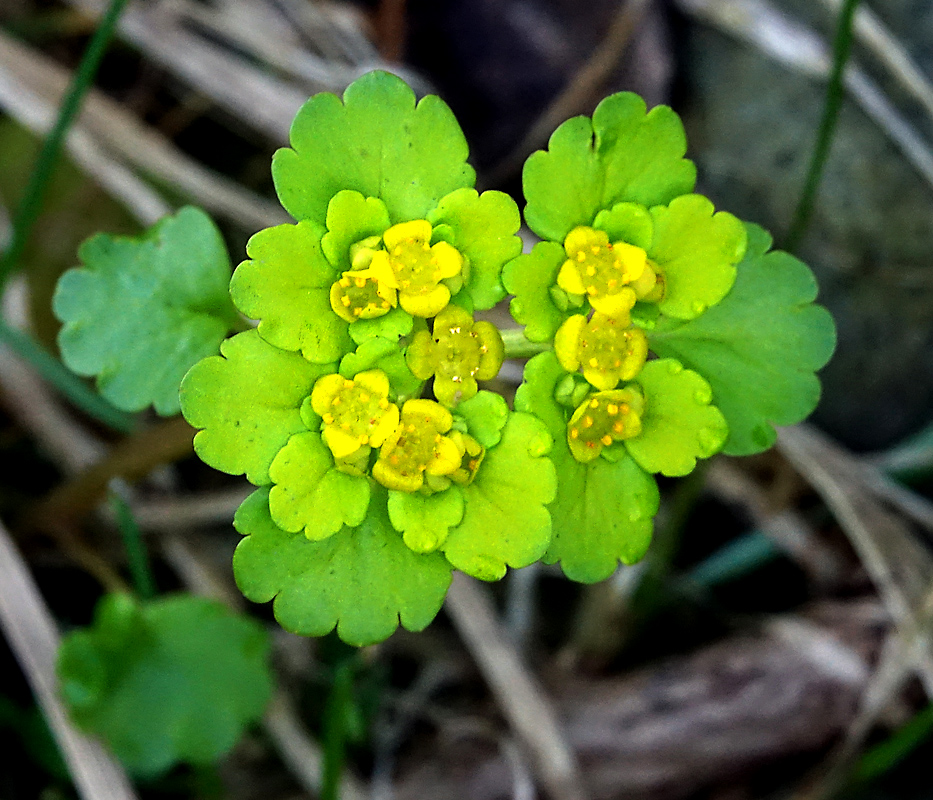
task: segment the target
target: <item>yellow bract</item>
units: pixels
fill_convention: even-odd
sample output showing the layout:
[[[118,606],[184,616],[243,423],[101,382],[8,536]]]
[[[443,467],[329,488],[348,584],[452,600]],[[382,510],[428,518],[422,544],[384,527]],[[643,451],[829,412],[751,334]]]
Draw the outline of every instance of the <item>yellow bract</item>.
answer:
[[[644,397],[638,388],[630,387],[625,389],[599,392],[589,396],[575,411],[568,424],[567,440],[571,452],[576,460],[585,463],[595,460],[600,454],[603,448],[619,441],[637,436],[641,431],[641,418],[644,408]]]
[[[385,315],[397,304],[396,290],[379,280],[372,269],[345,271],[340,279],[332,284],[330,292],[330,304],[335,313],[347,322],[353,322],[359,319],[370,319]]]
[[[454,439],[446,435],[454,422],[450,412],[434,401],[421,399],[407,401],[402,408],[400,421],[395,431],[385,441],[373,469],[373,477],[380,483],[388,488],[409,492],[417,491],[424,486],[426,478],[452,475],[460,468],[463,452]]]
[[[346,461],[348,467],[355,467],[351,471],[357,471],[361,457],[369,453],[369,447],[379,447],[397,427],[400,415],[398,407],[388,400],[389,382],[386,374],[379,369],[358,373],[352,381],[336,374],[326,375],[315,383],[311,396],[312,409],[323,419],[322,437],[337,461]]]
[[[464,263],[461,254],[451,245],[442,241],[431,246],[432,225],[423,219],[394,225],[383,234],[384,249],[373,253],[370,269],[380,282],[398,291],[398,300],[403,309],[414,316],[429,317],[436,315],[448,304],[451,296],[450,288],[442,282],[460,275]]]
[[[572,230],[565,239],[564,246],[567,257],[559,272],[557,282],[559,287],[569,294],[581,298],[585,295],[595,310],[628,324],[628,315],[637,298],[635,285],[642,291],[650,291],[655,283],[644,280],[638,283],[646,271],[647,261],[646,252],[642,248],[622,242],[610,243],[606,233],[586,226],[581,226]]]
[[[586,380],[599,390],[611,390],[621,381],[631,380],[640,372],[645,363],[648,350],[647,337],[641,329],[620,322],[596,311],[588,321],[582,314],[569,317],[556,333],[554,341],[555,354],[563,367],[572,372],[581,369]]]

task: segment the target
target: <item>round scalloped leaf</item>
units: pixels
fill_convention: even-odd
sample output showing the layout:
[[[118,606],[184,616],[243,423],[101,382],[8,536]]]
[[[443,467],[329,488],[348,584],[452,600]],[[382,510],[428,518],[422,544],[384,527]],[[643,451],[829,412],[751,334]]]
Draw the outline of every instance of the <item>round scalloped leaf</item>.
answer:
[[[271,490],[269,500],[272,517],[279,526],[290,532],[304,531],[305,536],[312,540],[324,539],[336,533],[345,525],[352,527],[358,526],[365,518],[370,499],[370,483],[365,477],[346,474],[336,469],[331,453],[318,433],[306,432],[293,435],[277,455],[269,469],[269,475],[274,485]]]
[[[393,395],[399,399],[413,397],[420,393],[423,383],[411,373],[404,355],[396,342],[380,337],[374,337],[364,342],[353,352],[348,354],[341,360],[339,371],[345,378],[353,378],[357,373],[372,369],[380,369],[388,376]]]
[[[107,595],[98,603],[93,626],[67,635],[60,648],[57,669],[63,697],[74,721],[82,728],[103,738],[122,763],[139,776],[156,776],[178,762],[209,764],[231,748],[247,726],[260,718],[271,694],[272,678],[268,663],[269,645],[267,634],[257,622],[237,615],[215,601],[191,596],[169,596],[142,605],[125,595]]]
[[[438,549],[446,539],[450,528],[460,523],[464,512],[464,499],[459,486],[451,486],[445,491],[429,495],[389,490],[388,511],[391,523],[403,536],[405,544],[416,553],[431,553]]]
[[[660,359],[647,363],[636,379],[645,394],[645,408],[641,419],[642,429],[639,435],[624,441],[629,453],[642,468],[651,473],[659,472],[667,476],[681,476],[689,474],[695,467],[697,458],[708,458],[721,449],[728,435],[728,426],[720,410],[711,404],[712,391],[706,380],[696,372],[686,369],[676,359]]]
[[[450,532],[442,549],[455,568],[482,580],[496,580],[504,576],[507,566],[518,568],[526,566],[541,558],[550,543],[551,519],[545,506],[554,499],[556,488],[554,466],[546,456],[551,446],[551,438],[543,424],[530,414],[513,413],[504,427],[499,444],[488,450],[473,483],[463,488],[465,510],[462,522]]]
[[[260,489],[244,501],[236,515],[234,526],[247,537],[238,546],[232,561],[237,584],[247,599],[261,603],[273,600],[276,619],[289,632],[307,636],[322,636],[336,628],[341,640],[360,647],[387,639],[400,623],[410,631],[422,631],[438,614],[451,579],[451,567],[440,554],[418,555],[403,544],[402,537],[391,526],[385,508],[385,495],[380,492],[363,523],[358,528],[346,529],[322,542],[313,542],[298,534],[287,533],[275,524],[268,511],[268,490]]]
[[[650,248],[653,237],[654,225],[651,214],[647,208],[638,204],[625,202],[616,204],[611,208],[599,212],[594,222],[593,227],[608,234],[610,242],[622,241],[641,248],[646,251]]]
[[[695,166],[683,157],[686,151],[686,140],[680,118],[668,107],[659,105],[646,114],[645,102],[637,95],[625,92],[609,96],[598,105],[592,119],[577,116],[560,125],[550,139],[547,150],[533,153],[526,162],[523,173],[523,186],[526,199],[525,218],[530,228],[544,239],[561,242],[572,229],[581,225],[592,225],[598,213],[620,202],[632,202],[647,206],[666,204],[676,197],[693,191],[696,178]]]
[[[291,149],[279,149],[273,158],[272,173],[280,202],[295,219],[324,223],[329,202],[340,190],[349,189],[383,200],[393,223],[424,218],[442,197],[459,188],[474,185],[475,173],[466,162],[468,147],[458,123],[447,105],[438,96],[428,95],[416,104],[414,92],[399,78],[377,70],[361,77],[347,87],[342,101],[328,92],[313,96],[299,111],[290,130]]]
[[[464,419],[467,425],[467,432],[485,448],[491,448],[498,444],[501,438],[502,430],[509,418],[509,411],[506,401],[502,396],[492,392],[481,390],[474,397],[460,403],[455,410],[456,415]]]
[[[558,271],[567,258],[563,246],[552,242],[540,242],[535,245],[529,254],[520,255],[505,266],[502,276],[504,286],[509,293],[515,295],[510,303],[510,312],[515,321],[525,326],[524,335],[530,342],[550,341],[569,313],[556,305],[552,296],[552,289],[556,287]]]
[[[406,336],[413,330],[414,322],[412,316],[397,306],[384,315],[376,318],[356,321],[349,326],[350,337],[358,346],[375,337],[380,337],[397,342],[399,338]]]
[[[687,322],[662,319],[649,335],[651,346],[658,355],[676,357],[709,380],[715,401],[729,424],[729,436],[722,451],[731,455],[746,455],[764,451],[774,443],[776,435],[773,425],[792,425],[804,419],[816,406],[821,390],[815,372],[827,363],[835,347],[835,326],[827,309],[813,303],[817,294],[817,285],[807,265],[781,250],[769,252],[771,237],[758,226],[748,225],[749,244],[745,259],[739,265],[735,284],[725,299],[698,318]]]
[[[179,413],[178,386],[186,371],[199,360],[215,352],[238,318],[228,293],[231,265],[222,237],[210,218],[198,208],[184,207],[174,216],[164,218],[139,239],[100,234],[85,241],[78,252],[84,266],[67,271],[58,282],[53,305],[56,315],[64,324],[57,338],[63,359],[70,369],[83,376],[97,376],[98,391],[115,406],[126,411],[139,411],[151,403],[162,416]]]
[[[325,229],[315,224],[303,222],[296,225],[282,225],[263,230],[251,237],[247,245],[248,260],[238,266],[230,283],[230,292],[237,307],[249,318],[261,320],[258,329],[263,338],[277,347],[291,351],[299,351],[308,359],[316,363],[334,362],[353,349],[347,330],[349,326],[333,312],[330,303],[330,288],[339,275],[325,257],[321,247],[321,238]]]
[[[313,365],[297,354],[275,348],[260,337],[256,331],[248,331],[223,342],[220,356],[212,356],[196,364],[185,376],[180,389],[181,408],[186,419],[193,427],[201,429],[194,439],[195,452],[207,464],[229,474],[245,474],[248,480],[256,485],[268,484],[270,464],[293,434],[307,430],[300,417],[300,407],[320,376],[333,371],[334,365]]]
[[[555,441],[550,456],[558,473],[557,495],[550,507],[553,523],[552,542],[543,559],[548,563],[558,562],[569,579],[587,583],[603,580],[614,572],[620,561],[631,565],[643,556],[650,542],[654,516],[658,510],[659,494],[655,480],[627,456],[613,463],[601,458],[585,465],[573,459],[566,442],[566,410],[553,399],[556,385],[566,374],[552,353],[542,353],[527,363],[525,379],[516,396],[516,409],[532,413],[544,422]]]
[[[743,223],[728,212],[715,212],[712,203],[701,195],[692,194],[677,198],[665,207],[651,208],[654,225],[654,236],[647,256],[659,266],[665,281],[665,292],[659,306],[662,313],[680,319],[694,319],[722,299],[729,291],[735,281],[736,267],[746,251],[747,236]]]
[[[451,242],[467,260],[469,275],[465,285],[475,309],[490,309],[506,295],[500,279],[503,265],[522,252],[522,241],[516,234],[521,224],[519,209],[510,195],[497,191],[487,191],[480,195],[473,188],[464,188],[447,195],[427,218],[434,225],[448,225],[453,234]]]
[[[335,195],[328,204],[326,215],[326,226],[328,231],[322,238],[321,245],[326,258],[337,271],[342,273],[351,269],[350,249],[352,245],[373,236],[381,237],[390,225],[387,209],[382,201],[373,197],[365,197],[357,191],[345,190]]]

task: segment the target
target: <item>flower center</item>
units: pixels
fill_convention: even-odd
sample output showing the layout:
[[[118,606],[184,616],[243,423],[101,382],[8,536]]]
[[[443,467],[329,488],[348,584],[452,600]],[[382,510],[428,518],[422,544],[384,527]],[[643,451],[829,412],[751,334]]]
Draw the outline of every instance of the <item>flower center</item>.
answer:
[[[359,319],[370,319],[386,315],[396,304],[396,290],[380,282],[371,270],[344,272],[341,278],[332,285],[330,293],[331,307],[340,317],[349,322],[353,322]]]
[[[452,426],[452,415],[435,401],[419,399],[407,401],[403,407],[400,421],[394,433],[387,438],[380,451],[380,455],[373,469],[373,477],[387,488],[411,492],[420,489],[424,484],[425,474],[436,477],[450,475],[460,468],[463,453],[451,437],[445,435]]]
[[[591,461],[598,457],[604,447],[639,434],[641,430],[641,415],[644,405],[644,399],[640,392],[633,388],[600,392],[590,396],[577,408],[568,424],[568,443],[572,454],[578,461],[585,462]]]
[[[399,408],[388,400],[389,383],[386,375],[380,369],[360,373],[352,380],[333,374],[322,377],[316,382],[311,395],[312,409],[323,418],[322,436],[336,459],[346,459],[361,448],[381,445],[398,424]]]

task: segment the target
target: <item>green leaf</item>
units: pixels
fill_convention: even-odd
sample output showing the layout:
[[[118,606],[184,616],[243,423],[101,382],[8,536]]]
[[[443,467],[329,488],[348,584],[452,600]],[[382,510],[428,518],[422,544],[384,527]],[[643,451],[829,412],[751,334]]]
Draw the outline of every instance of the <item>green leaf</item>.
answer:
[[[683,157],[687,144],[678,115],[666,106],[658,106],[646,114],[644,101],[633,93],[618,93],[603,100],[595,110],[592,121],[585,117],[576,117],[562,124],[551,137],[547,150],[533,153],[526,162],[523,173],[524,192],[528,202],[525,211],[526,222],[532,230],[544,239],[561,243],[572,229],[581,225],[592,225],[598,213],[621,202],[632,202],[647,206],[666,204],[675,198],[693,190],[696,175],[694,165]]]
[[[387,518],[385,493],[381,492],[374,499],[366,519],[359,527],[345,530],[321,542],[311,542],[302,535],[286,533],[273,522],[268,510],[268,490],[261,489],[246,499],[235,516],[235,527],[247,537],[238,545],[233,562],[236,581],[245,596],[256,603],[274,600],[275,617],[287,631],[306,636],[322,636],[335,628],[342,641],[359,646],[380,642],[392,634],[399,623],[411,631],[422,631],[438,613],[450,583],[451,567],[440,554],[418,555],[406,546]]]
[[[385,203],[392,223],[425,218],[442,197],[459,188],[474,185],[475,171],[466,162],[468,146],[452,112],[441,99],[430,94],[415,105],[415,94],[400,78],[377,70],[361,77],[346,89],[343,102],[328,92],[316,95],[301,108],[292,125],[289,139],[293,149],[281,149],[274,156],[272,170],[277,193],[283,206],[296,219],[324,223],[329,201],[342,189],[352,189],[367,197],[379,198]]]
[[[720,410],[711,404],[712,391],[706,380],[696,372],[685,370],[679,361],[672,359],[659,359],[647,363],[635,380],[645,393],[645,408],[642,417],[642,430],[640,434],[624,441],[629,453],[642,468],[651,473],[660,472],[667,476],[681,476],[689,474],[695,467],[697,458],[709,458],[721,449],[728,435],[728,427]]]
[[[157,776],[179,761],[206,765],[233,747],[246,726],[260,719],[272,691],[272,677],[268,666],[269,640],[261,626],[209,599],[180,595],[141,604],[124,595],[107,595],[98,605],[93,626],[67,635],[60,648],[57,667],[62,693],[74,721],[82,728],[103,738],[121,761],[139,776]]]
[[[447,490],[430,495],[389,490],[388,511],[391,523],[403,536],[405,544],[416,553],[429,553],[438,549],[446,539],[450,528],[460,523],[463,517],[464,509],[463,495],[459,487],[451,486]]]
[[[566,576],[573,580],[588,583],[600,581],[612,574],[620,562],[630,564],[640,560],[650,543],[654,517],[660,504],[656,482],[626,455],[613,463],[601,458],[587,464],[578,463],[570,453],[566,440],[566,410],[553,399],[556,385],[566,374],[553,353],[544,353],[527,362],[525,379],[516,396],[515,408],[533,414],[545,423],[554,440],[550,455],[557,472],[557,495],[550,507],[553,523],[552,541],[543,559],[548,563],[559,562]]]
[[[551,438],[542,423],[529,414],[513,413],[503,429],[499,444],[488,450],[473,483],[463,488],[465,510],[462,522],[450,532],[442,550],[455,568],[483,580],[496,580],[504,576],[507,566],[518,568],[531,564],[543,555],[550,541],[551,519],[545,506],[554,499],[556,488],[554,466],[546,456],[551,446]]]
[[[336,533],[345,525],[352,527],[358,526],[365,518],[370,498],[370,485],[367,478],[348,474],[337,470],[331,453],[318,433],[305,432],[293,435],[277,455],[269,469],[269,477],[275,485],[271,489],[269,501],[272,516],[277,525],[290,532],[302,532],[311,540],[323,539]]]
[[[355,352],[347,354],[341,361],[339,371],[345,378],[353,378],[357,373],[376,368],[385,372],[389,379],[391,388],[396,398],[404,400],[419,395],[424,383],[413,375],[397,342],[379,337],[375,337],[362,343]]]
[[[611,242],[623,241],[641,248],[647,251],[651,247],[654,231],[654,226],[651,214],[648,209],[643,206],[633,203],[620,203],[615,205],[610,209],[600,211],[594,222],[593,227],[606,232]]]
[[[633,564],[644,556],[651,541],[654,517],[659,507],[659,493],[655,480],[627,456],[613,463],[601,458],[587,465],[577,462],[563,446],[559,453],[552,455],[558,474],[558,493],[555,502],[550,506],[554,527],[553,540],[544,558],[546,563],[560,562],[564,574],[572,580],[587,583],[602,581],[613,573],[620,563]]]
[[[85,241],[78,252],[84,266],[67,271],[59,280],[54,299],[54,313],[64,324],[57,338],[63,359],[70,369],[83,376],[97,376],[97,388],[103,396],[120,409],[137,412],[151,403],[162,416],[179,413],[178,387],[185,372],[200,359],[215,352],[227,333],[236,325],[237,316],[228,296],[231,265],[222,237],[210,218],[199,209],[187,206],[173,216],[163,219],[139,239],[100,234]]]
[[[230,285],[230,292],[237,307],[249,318],[261,320],[258,329],[265,341],[285,350],[300,351],[304,357],[316,363],[334,363],[353,348],[347,330],[349,325],[332,311],[329,298],[330,288],[339,275],[325,257],[321,247],[321,238],[325,230],[316,224],[302,222],[296,225],[282,225],[260,231],[249,240],[246,251],[250,258],[237,267]]]
[[[650,347],[660,355],[674,357],[704,376],[713,389],[714,401],[726,417],[730,433],[723,451],[731,455],[744,455],[760,452],[771,446],[777,438],[773,425],[792,425],[802,420],[816,407],[821,389],[814,373],[830,359],[835,345],[835,327],[827,309],[813,303],[817,293],[816,282],[807,266],[787,253],[769,250],[771,237],[759,226],[748,225],[749,246],[745,259],[739,265],[735,284],[725,299],[696,319],[686,322],[662,319],[649,334]]]
[[[269,483],[269,465],[293,434],[306,430],[300,416],[300,407],[319,377],[334,370],[334,365],[314,365],[297,354],[278,349],[269,344],[255,331],[247,331],[221,344],[221,356],[212,356],[196,364],[184,378],[180,392],[182,412],[192,427],[203,429],[194,438],[194,448],[199,457],[212,467],[231,474],[245,474],[248,480],[257,485]]]
[[[662,313],[680,319],[694,319],[722,299],[734,284],[737,264],[745,253],[747,237],[743,224],[734,216],[725,212],[715,212],[712,203],[703,196],[694,194],[676,198],[668,206],[651,208],[654,225],[654,237],[647,256],[659,266],[665,281],[665,294],[659,305]]]
[[[328,204],[326,216],[326,226],[328,231],[322,238],[321,244],[323,251],[330,264],[339,272],[351,270],[350,246],[372,236],[381,236],[390,225],[387,209],[382,201],[373,197],[365,197],[358,192],[345,190],[335,195]]]
[[[412,331],[414,323],[413,317],[399,306],[394,308],[386,314],[380,317],[364,320],[358,320],[348,326],[351,338],[358,345],[362,344],[372,338],[379,337],[397,342],[399,338],[406,336]],[[327,310],[334,316],[330,308]]]
[[[502,396],[492,392],[481,390],[474,397],[460,403],[456,409],[456,415],[460,417],[466,422],[467,432],[485,448],[491,448],[498,444],[502,435],[502,430],[509,418],[509,411],[506,401]]]
[[[448,225],[454,234],[452,243],[467,260],[468,277],[465,286],[470,295],[475,309],[489,309],[505,297],[505,291],[501,284],[500,277],[503,265],[522,252],[522,241],[516,234],[521,224],[518,207],[509,195],[496,191],[486,191],[481,195],[473,188],[462,188],[444,197],[436,209],[430,213],[428,218],[432,225]]]
[[[520,255],[505,266],[502,277],[506,290],[515,296],[510,303],[510,313],[517,323],[525,326],[524,335],[531,342],[542,342],[551,340],[559,327],[570,314],[558,307],[552,297],[552,288],[556,286],[559,269],[566,260],[566,254],[563,246],[552,242],[540,242],[534,246],[531,253]]]

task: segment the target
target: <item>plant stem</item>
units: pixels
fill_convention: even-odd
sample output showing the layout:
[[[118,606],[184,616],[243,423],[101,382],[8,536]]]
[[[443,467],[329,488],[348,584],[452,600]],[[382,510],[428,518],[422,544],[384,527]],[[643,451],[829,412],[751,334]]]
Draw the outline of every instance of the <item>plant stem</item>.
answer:
[[[527,358],[548,350],[552,349],[552,344],[545,342],[532,342],[525,338],[523,330],[515,328],[511,329],[500,330],[505,350],[505,358]]]
[[[113,36],[116,24],[128,0],[111,0],[106,12],[85,51],[60,108],[56,122],[43,144],[16,214],[9,246],[0,261],[0,289],[4,285],[17,266],[33,228],[38,218],[49,183],[66,135],[78,113],[84,96],[93,83],[103,56]]]
[[[140,529],[128,504],[111,483],[110,504],[114,511],[122,538],[134,586],[140,599],[149,600],[156,596],[157,591]]]
[[[49,383],[75,406],[93,418],[115,430],[122,432],[130,432],[134,427],[133,417],[115,408],[94,391],[30,336],[7,325],[0,320],[0,342],[7,345],[20,357],[32,365],[42,378]]]
[[[347,724],[348,716],[353,697],[354,658],[347,658],[338,663],[335,669],[333,684],[327,699],[324,712],[323,731],[324,760],[320,800],[339,800],[341,783],[346,754]]]
[[[859,0],[845,0],[838,17],[834,43],[833,63],[825,99],[822,117],[804,186],[785,244],[787,250],[794,251],[798,246],[811,220],[816,195],[833,139],[844,94],[843,87],[844,70],[851,51],[853,21]]]

